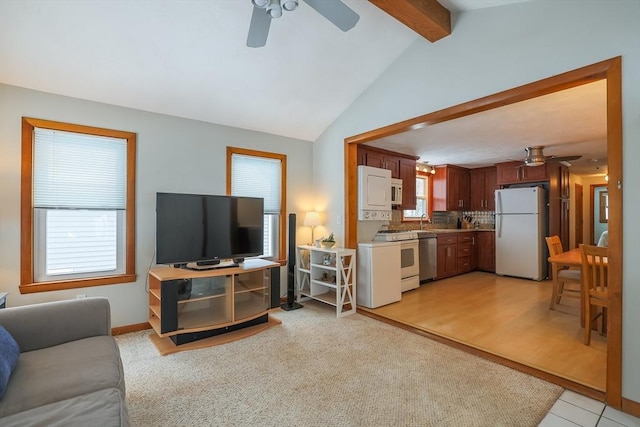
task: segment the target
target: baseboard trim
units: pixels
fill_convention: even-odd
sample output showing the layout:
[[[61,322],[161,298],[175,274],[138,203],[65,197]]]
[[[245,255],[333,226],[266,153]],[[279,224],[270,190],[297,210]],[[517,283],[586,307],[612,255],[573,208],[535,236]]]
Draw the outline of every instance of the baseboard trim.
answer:
[[[624,412],[640,418],[640,403],[623,397],[622,400],[622,411]]]
[[[118,327],[112,328],[111,333],[114,336],[120,335],[128,333],[141,331],[151,329],[151,325],[147,322],[135,324]]]

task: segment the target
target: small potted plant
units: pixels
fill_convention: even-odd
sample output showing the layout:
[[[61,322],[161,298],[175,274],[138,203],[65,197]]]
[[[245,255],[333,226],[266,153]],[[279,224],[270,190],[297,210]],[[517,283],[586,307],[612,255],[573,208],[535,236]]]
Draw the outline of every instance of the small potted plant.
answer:
[[[335,243],[334,233],[331,233],[328,237],[324,238],[322,238],[320,243],[322,248],[323,248],[327,249],[332,247],[336,244]]]

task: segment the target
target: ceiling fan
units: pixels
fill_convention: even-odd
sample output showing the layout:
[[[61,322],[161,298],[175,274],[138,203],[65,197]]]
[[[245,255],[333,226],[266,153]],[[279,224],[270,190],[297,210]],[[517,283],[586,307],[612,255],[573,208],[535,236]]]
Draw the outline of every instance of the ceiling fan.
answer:
[[[526,156],[524,160],[524,165],[529,166],[539,166],[545,164],[547,160],[553,159],[562,162],[567,162],[579,159],[583,156],[579,155],[567,156],[545,156],[543,152],[544,146],[533,146],[525,148]]]
[[[246,44],[249,47],[260,47],[265,46],[270,26],[272,20],[282,16],[282,11],[294,11],[297,7],[300,0],[250,0],[254,6]],[[340,0],[302,0],[332,23],[345,32],[353,28],[359,19],[359,15],[347,6]]]

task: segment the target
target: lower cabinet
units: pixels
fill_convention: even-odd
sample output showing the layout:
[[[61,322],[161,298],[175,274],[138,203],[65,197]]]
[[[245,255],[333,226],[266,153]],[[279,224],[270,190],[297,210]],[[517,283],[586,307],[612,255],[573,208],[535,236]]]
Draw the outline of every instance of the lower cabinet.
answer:
[[[476,269],[489,272],[495,272],[495,232],[491,231],[480,231],[476,233],[476,258],[477,262]]]
[[[170,337],[175,344],[181,344],[250,326],[268,321],[268,311],[273,305],[271,288],[279,289],[279,264],[263,260],[246,260],[240,267],[205,270],[189,270],[164,266],[153,267],[149,272],[149,322],[159,337]]]
[[[495,233],[487,232],[459,231],[461,232],[449,232],[437,234],[437,279],[448,277],[473,271],[477,269],[485,270],[484,265],[485,260],[478,257],[478,244],[477,240],[481,235],[484,240]]]
[[[457,267],[458,260],[457,249],[457,236],[452,233],[450,234],[442,234],[437,236],[437,279],[440,279],[458,274]]]
[[[475,269],[474,254],[474,233],[469,232],[467,233],[459,233],[457,236],[457,246],[458,244],[457,253],[458,257],[457,262],[457,273],[461,274],[469,272]]]

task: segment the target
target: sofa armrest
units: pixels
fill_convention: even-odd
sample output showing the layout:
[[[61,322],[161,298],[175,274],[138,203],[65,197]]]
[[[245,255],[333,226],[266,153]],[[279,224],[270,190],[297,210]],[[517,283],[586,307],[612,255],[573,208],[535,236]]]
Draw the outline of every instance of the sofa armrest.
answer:
[[[85,298],[43,303],[23,306],[11,307],[0,310],[0,324],[11,334],[18,344],[21,352],[29,351],[53,346],[72,341],[89,337],[111,334],[110,304],[107,298],[100,297]]]

